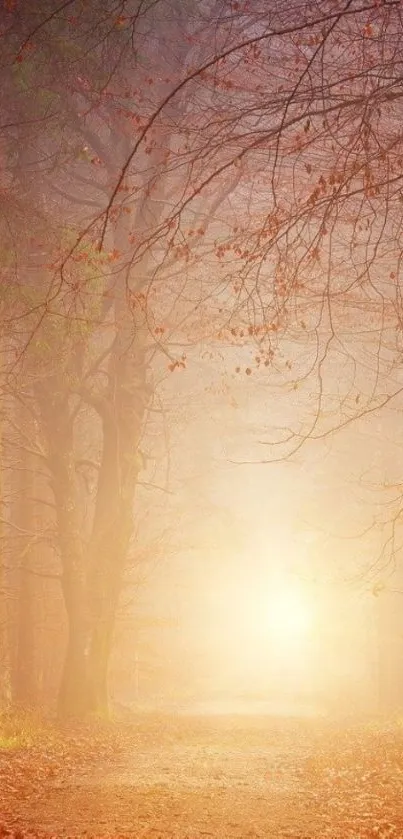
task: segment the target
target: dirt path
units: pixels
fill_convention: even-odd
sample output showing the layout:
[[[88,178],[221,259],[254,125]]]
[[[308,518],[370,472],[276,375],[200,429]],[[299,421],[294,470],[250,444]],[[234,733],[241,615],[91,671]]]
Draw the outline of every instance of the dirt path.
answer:
[[[0,797],[0,836],[11,830],[17,835],[138,837],[144,839],[181,839],[263,837],[274,839],[403,839],[403,732],[397,728],[343,728],[317,721],[291,721],[256,718],[225,717],[207,718],[145,718],[91,737],[91,733],[66,738],[51,750],[13,754],[0,764],[0,778],[3,782]]]

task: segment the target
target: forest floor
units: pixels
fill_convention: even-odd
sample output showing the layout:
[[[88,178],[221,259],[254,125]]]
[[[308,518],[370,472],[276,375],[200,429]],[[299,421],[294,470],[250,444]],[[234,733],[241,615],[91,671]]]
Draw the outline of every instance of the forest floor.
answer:
[[[208,717],[150,716],[144,715],[127,722],[50,732],[28,744],[0,745],[0,837],[135,837],[139,839],[251,839],[256,836],[271,839],[403,839],[403,727],[397,723],[343,724],[321,719],[296,719],[232,716]]]

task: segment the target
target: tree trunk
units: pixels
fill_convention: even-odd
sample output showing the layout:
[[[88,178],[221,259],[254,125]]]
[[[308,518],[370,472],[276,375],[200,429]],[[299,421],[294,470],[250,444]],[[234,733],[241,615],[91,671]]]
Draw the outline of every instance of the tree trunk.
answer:
[[[1,548],[0,559],[0,709],[10,701],[10,664],[8,622],[8,614],[6,594],[5,576],[3,560],[4,542],[1,523],[0,525],[0,544]],[[3,456],[2,433],[2,419],[0,416],[0,516],[4,517],[3,488]]]
[[[19,577],[17,611],[17,647],[15,663],[13,696],[16,703],[30,708],[36,704],[37,690],[35,667],[34,592],[34,582],[25,561],[18,570]]]
[[[110,356],[108,369],[109,389],[102,404],[98,408],[102,421],[103,442],[91,541],[87,581],[91,621],[91,635],[89,668],[93,706],[95,711],[106,714],[108,705],[107,674],[117,609],[132,531],[134,497],[140,465],[138,446],[149,396],[145,376],[146,331],[142,319],[128,316],[122,291],[122,299],[115,300],[116,339]]]
[[[64,571],[62,585],[68,620],[68,636],[65,657],[58,698],[58,713],[63,718],[84,716],[92,707],[89,686],[87,663],[87,626],[85,592],[85,584],[81,569],[73,562],[70,568]]]
[[[88,664],[92,710],[106,716],[108,712],[108,668],[114,633],[116,616],[122,582],[123,573],[126,563],[127,553],[130,535],[129,525],[121,514],[106,535],[104,532],[104,542],[102,546],[98,545],[97,561],[92,563],[91,570],[87,579],[90,613],[92,617]]]
[[[89,673],[91,702],[92,710],[98,714],[105,716],[108,714],[108,669],[112,643],[114,626],[114,614],[110,613],[108,617],[104,615],[97,622],[94,626],[92,631],[88,665]]]
[[[58,468],[54,463],[54,473],[56,478],[55,495],[63,573],[62,578],[62,588],[67,615],[68,633],[66,652],[58,699],[58,710],[61,717],[82,716],[91,709],[87,664],[88,644],[88,623],[85,570],[82,542],[77,517],[77,510],[73,479],[69,471],[61,461]]]
[[[86,591],[86,573],[79,515],[79,496],[76,480],[73,441],[73,423],[63,384],[55,375],[46,385],[37,385],[36,391],[48,447],[48,463],[55,503],[58,538],[62,568],[62,589],[67,617],[67,643],[58,699],[58,712],[61,717],[81,717],[91,709],[88,673],[88,621]]]
[[[36,548],[35,544],[34,489],[34,463],[25,449],[21,448],[16,484],[17,495],[15,513],[15,521],[21,535],[18,541],[19,549],[16,559],[18,567],[17,572],[18,587],[17,593],[16,650],[14,666],[14,698],[17,703],[29,707],[35,705],[37,693],[37,682],[35,668],[35,582],[32,572],[32,559]],[[17,405],[17,420],[23,436],[28,440],[32,439],[33,428],[30,415],[23,405]]]

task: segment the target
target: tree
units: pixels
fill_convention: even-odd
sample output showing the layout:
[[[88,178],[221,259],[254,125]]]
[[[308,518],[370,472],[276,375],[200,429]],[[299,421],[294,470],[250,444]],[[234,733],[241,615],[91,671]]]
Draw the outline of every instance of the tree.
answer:
[[[1,542],[0,571],[0,674],[0,708],[9,701],[10,695],[10,654],[7,630],[8,625],[7,616],[7,602],[5,582],[4,563],[4,541],[3,528],[0,528]],[[4,509],[3,486],[3,460],[1,456],[0,469],[1,491],[0,493],[2,514]],[[2,455],[3,443],[1,439],[1,453]]]
[[[153,252],[148,242],[150,229],[158,232],[160,217],[166,236],[171,228],[170,217],[164,217],[163,193],[172,180],[170,156],[165,145],[152,142],[142,156],[148,166],[136,187],[133,181],[118,184],[123,195],[119,207],[106,209],[112,223],[107,233],[101,229],[95,237],[91,224],[83,236],[84,208],[94,205],[113,176],[119,180],[128,146],[124,120],[142,120],[124,106],[120,86],[129,84],[134,58],[123,21],[105,16],[95,4],[90,13],[82,13],[77,37],[75,21],[55,14],[48,23],[54,29],[49,53],[48,31],[38,33],[34,49],[26,57],[19,47],[13,69],[13,96],[6,103],[19,131],[14,177],[30,203],[40,207],[40,217],[33,222],[33,245],[41,248],[34,259],[17,254],[22,295],[7,302],[18,307],[18,317],[25,323],[22,338],[18,336],[16,352],[28,387],[34,394],[55,500],[59,547],[63,570],[62,582],[69,623],[69,640],[60,696],[62,714],[101,708],[106,705],[106,670],[113,624],[131,531],[134,491],[141,462],[138,448],[150,391],[147,381],[150,327],[155,327],[153,354],[164,328],[150,324],[145,300],[155,279],[155,247],[158,258],[158,238]],[[96,490],[88,493],[93,523],[81,521],[82,484],[76,470],[77,459],[95,474]],[[140,190],[140,200],[134,203],[134,227],[140,242],[140,253],[128,256],[128,247],[134,235],[128,217],[132,209],[125,193]],[[56,135],[49,130],[47,108],[63,108]],[[168,113],[166,126],[158,126],[174,138],[179,129],[174,114]],[[89,412],[96,417],[98,440],[88,441]],[[30,46],[29,17],[15,37]],[[72,49],[84,75],[69,72]],[[95,96],[97,107],[83,120],[78,110],[91,105]],[[40,161],[55,158],[60,162],[55,173]],[[209,202],[213,211],[226,197],[225,192]],[[167,358],[171,369],[184,365],[184,359]],[[66,192],[66,180],[77,184],[77,192]],[[98,182],[85,175],[95,169],[100,172]],[[50,80],[47,64],[43,75],[45,57],[55,73]],[[133,15],[127,28],[130,36],[137,19]],[[61,253],[55,258],[56,240],[62,241]],[[89,45],[101,36],[98,46],[89,54]],[[174,260],[187,253],[182,247],[174,253]],[[44,256],[53,263],[46,276]],[[144,71],[140,63],[138,83],[144,82]],[[87,29],[96,11],[97,26]],[[108,239],[108,252],[98,252]],[[40,93],[32,98],[33,84]],[[25,127],[34,123],[33,133]],[[61,138],[68,148],[60,148]],[[165,160],[165,171],[158,171]]]

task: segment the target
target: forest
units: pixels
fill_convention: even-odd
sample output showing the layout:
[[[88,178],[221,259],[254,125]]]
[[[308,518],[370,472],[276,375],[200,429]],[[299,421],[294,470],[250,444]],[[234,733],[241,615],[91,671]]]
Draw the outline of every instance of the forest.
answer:
[[[2,0],[0,24],[0,836],[226,837],[265,836],[271,839],[389,839],[403,836],[402,783],[403,638],[402,491],[403,325],[403,135],[403,8],[397,0]]]

